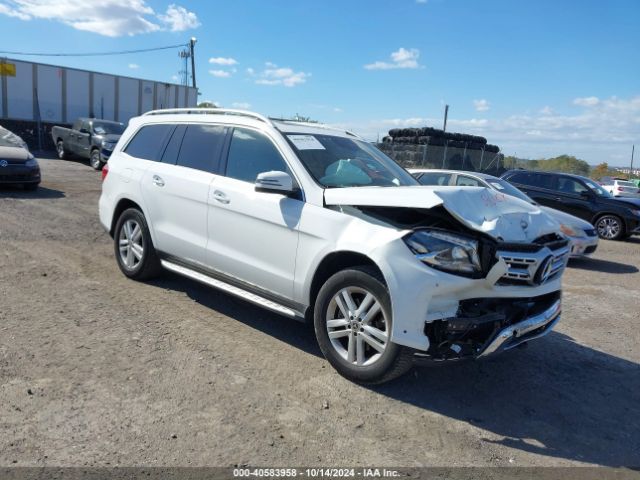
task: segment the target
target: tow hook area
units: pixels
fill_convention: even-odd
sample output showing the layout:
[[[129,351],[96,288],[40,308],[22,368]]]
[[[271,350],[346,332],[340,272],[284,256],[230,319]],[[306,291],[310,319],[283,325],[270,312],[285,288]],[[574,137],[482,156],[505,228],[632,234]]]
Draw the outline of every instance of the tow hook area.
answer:
[[[561,306],[560,292],[554,292],[543,296],[531,298],[489,299],[466,300],[461,302],[457,316],[427,323],[425,327],[425,333],[429,338],[431,345],[426,356],[429,359],[438,361],[468,358],[481,358],[525,343],[548,333],[560,318]]]

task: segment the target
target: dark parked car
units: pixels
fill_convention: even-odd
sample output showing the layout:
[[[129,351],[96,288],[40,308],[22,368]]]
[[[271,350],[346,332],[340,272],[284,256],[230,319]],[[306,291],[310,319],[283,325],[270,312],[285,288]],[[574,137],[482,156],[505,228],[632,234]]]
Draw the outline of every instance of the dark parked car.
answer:
[[[124,123],[88,118],[79,118],[73,125],[71,129],[54,125],[52,135],[59,159],[64,159],[72,154],[89,160],[90,166],[99,171],[107,161],[125,128]]]
[[[7,138],[0,137],[0,185],[5,185],[9,184],[16,185],[22,185],[27,190],[36,190],[41,180],[41,175],[39,166],[37,160],[21,145]]]
[[[616,199],[593,180],[581,176],[562,173],[538,172],[523,170],[513,170],[503,173],[502,177],[523,191],[540,204],[563,211],[588,221],[595,226],[601,238],[614,240],[627,238],[634,234],[640,234],[640,200],[630,199]]]

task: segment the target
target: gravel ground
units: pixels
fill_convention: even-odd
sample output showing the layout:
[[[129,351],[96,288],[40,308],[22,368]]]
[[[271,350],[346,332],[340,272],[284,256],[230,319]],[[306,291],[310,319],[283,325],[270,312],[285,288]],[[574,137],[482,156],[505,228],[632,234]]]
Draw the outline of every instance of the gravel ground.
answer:
[[[417,368],[397,382],[376,388],[362,388],[339,377],[322,357],[309,328],[169,273],[149,284],[126,280],[115,263],[111,240],[98,223],[97,210],[101,175],[79,161],[41,160],[44,182],[37,192],[0,188],[0,466],[229,466],[245,464],[271,466],[489,466],[640,465],[640,330],[640,237],[624,243],[602,241],[595,258],[572,263],[565,276],[564,314],[555,332],[529,346],[483,362]]]

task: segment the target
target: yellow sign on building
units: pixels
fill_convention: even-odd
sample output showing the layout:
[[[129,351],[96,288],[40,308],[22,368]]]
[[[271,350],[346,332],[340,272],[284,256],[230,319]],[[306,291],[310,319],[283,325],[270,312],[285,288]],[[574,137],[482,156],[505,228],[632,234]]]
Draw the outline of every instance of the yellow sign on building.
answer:
[[[0,63],[0,76],[8,76],[15,77],[16,75],[16,68],[15,64],[9,63]]]

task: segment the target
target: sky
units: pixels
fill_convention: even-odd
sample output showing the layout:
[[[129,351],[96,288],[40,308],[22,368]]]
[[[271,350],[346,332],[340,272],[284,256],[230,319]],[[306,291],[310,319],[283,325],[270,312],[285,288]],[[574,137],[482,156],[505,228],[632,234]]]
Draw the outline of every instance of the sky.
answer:
[[[450,106],[447,130],[482,135],[506,154],[526,158],[546,158],[562,154],[574,155],[593,164],[629,165],[633,143],[640,145],[640,0],[173,0],[0,0],[0,50],[53,53],[95,52],[150,48],[185,43],[196,37],[196,75],[201,101],[207,100],[228,108],[244,108],[277,117],[299,115],[352,130],[373,141],[392,128],[404,126],[431,126],[441,128],[445,103]],[[12,54],[7,57],[178,83],[182,67],[177,48],[155,52],[103,57],[28,57]]]

